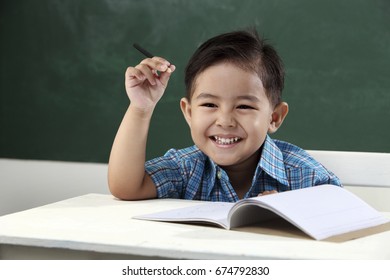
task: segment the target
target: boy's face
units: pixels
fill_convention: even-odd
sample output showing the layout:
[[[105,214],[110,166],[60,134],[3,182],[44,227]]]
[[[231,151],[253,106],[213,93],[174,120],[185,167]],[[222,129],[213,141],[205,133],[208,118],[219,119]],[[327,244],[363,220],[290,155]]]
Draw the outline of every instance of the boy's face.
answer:
[[[257,152],[263,143],[268,132],[275,132],[282,122],[288,110],[287,104],[282,102],[282,109],[279,105],[274,108],[267,98],[262,82],[256,73],[245,71],[231,63],[219,63],[204,70],[196,79],[193,94],[190,103],[185,97],[181,101],[181,108],[191,131],[192,138],[197,147],[213,160],[217,164],[221,166],[230,166],[240,164],[257,155]]]

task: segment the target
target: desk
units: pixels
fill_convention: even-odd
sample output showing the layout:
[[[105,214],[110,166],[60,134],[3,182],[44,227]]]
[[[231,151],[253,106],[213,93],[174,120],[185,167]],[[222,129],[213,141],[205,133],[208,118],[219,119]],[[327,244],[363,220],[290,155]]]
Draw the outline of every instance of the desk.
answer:
[[[203,202],[168,199],[160,199],[130,202],[117,200],[110,195],[89,194],[40,207],[0,217],[0,259],[7,259],[170,259],[359,259],[390,259],[390,231],[340,243],[329,242],[261,234],[251,232],[231,231],[209,226],[134,220],[131,216],[187,206]],[[383,213],[389,218],[390,213]]]

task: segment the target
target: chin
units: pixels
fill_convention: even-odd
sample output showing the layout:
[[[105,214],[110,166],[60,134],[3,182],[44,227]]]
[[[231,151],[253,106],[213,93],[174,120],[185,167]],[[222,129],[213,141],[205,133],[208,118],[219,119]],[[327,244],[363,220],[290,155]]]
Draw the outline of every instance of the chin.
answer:
[[[235,159],[221,159],[210,157],[217,165],[222,166],[231,166],[236,164],[239,163],[239,160]]]

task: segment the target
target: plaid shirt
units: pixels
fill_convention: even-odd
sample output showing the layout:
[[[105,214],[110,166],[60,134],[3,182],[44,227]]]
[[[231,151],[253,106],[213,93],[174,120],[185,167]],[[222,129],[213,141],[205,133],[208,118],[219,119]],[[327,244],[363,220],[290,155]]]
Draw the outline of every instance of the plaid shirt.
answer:
[[[237,202],[239,199],[230,182],[227,173],[195,146],[179,150],[171,149],[165,155],[146,162],[145,167],[146,171],[151,177],[157,188],[157,194],[159,198],[175,198],[195,200]],[[302,149],[286,142],[274,140],[267,136],[262,148],[262,153],[252,181],[252,185],[246,194],[244,198],[256,196],[267,190],[275,190],[279,192],[326,184],[332,184],[341,186],[339,179]]]

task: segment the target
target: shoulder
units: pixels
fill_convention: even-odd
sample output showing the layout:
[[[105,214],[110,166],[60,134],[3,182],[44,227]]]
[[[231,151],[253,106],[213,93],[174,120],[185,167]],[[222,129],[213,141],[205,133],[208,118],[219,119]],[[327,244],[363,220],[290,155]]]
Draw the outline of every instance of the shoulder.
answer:
[[[197,162],[201,161],[202,162],[206,160],[206,155],[202,152],[194,145],[194,146],[189,147],[181,149],[169,149],[164,155],[147,161],[145,166],[149,169],[161,169],[162,167],[167,168],[181,168],[185,165],[187,165],[190,163]]]
[[[194,168],[193,165],[200,166],[197,162],[204,162],[198,159],[204,158],[203,154],[197,147],[193,146],[183,149],[170,149],[162,156],[148,160],[145,164],[145,171],[151,176],[153,181],[154,181],[155,185],[159,187],[166,184],[167,186],[171,187],[175,185],[174,189],[179,186],[182,186],[190,176],[191,172]]]
[[[279,140],[273,140],[275,144],[280,150],[282,154],[285,167],[287,173],[290,173],[290,177],[301,177],[299,176],[307,177],[308,180],[307,184],[309,185],[332,184],[341,186],[342,185],[340,181],[334,173],[329,170],[319,162],[311,156],[308,152],[301,148],[297,146],[287,142]]]
[[[306,167],[310,168],[317,167],[322,167],[322,165],[313,158],[308,152],[301,148],[293,144],[283,141],[274,139],[273,141],[280,150],[282,152],[284,164],[288,167],[293,167],[291,168],[298,167]]]

